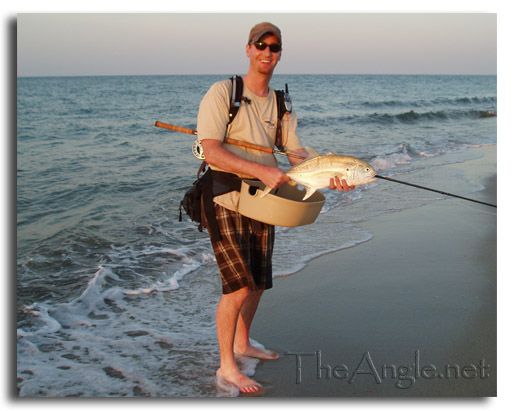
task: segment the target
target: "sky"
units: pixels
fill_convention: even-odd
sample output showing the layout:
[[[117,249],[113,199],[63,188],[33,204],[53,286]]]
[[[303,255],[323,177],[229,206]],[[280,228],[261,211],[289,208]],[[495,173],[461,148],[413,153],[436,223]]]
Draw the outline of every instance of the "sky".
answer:
[[[497,74],[497,15],[491,12],[425,13],[350,13],[337,11],[333,12],[231,13],[222,12],[170,13],[22,13],[17,15],[17,76],[137,75],[198,74],[246,73],[248,63],[245,48],[251,26],[262,21],[270,21],[281,28],[283,39],[283,55],[275,73],[280,74]]]

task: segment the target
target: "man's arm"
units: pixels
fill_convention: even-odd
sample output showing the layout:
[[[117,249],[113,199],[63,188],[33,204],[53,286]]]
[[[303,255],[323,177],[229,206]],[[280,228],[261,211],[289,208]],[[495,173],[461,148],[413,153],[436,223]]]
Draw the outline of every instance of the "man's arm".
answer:
[[[291,152],[291,153],[305,158],[294,157],[292,156],[288,157],[289,162],[291,166],[294,166],[306,160],[308,156],[308,155],[307,151],[302,148],[301,149],[295,150]]]
[[[288,176],[279,168],[260,164],[243,159],[224,148],[221,141],[213,139],[202,139],[202,146],[205,157],[207,163],[231,173],[242,174],[251,176],[260,180],[269,187],[273,189],[290,180]]]
[[[279,168],[256,163],[243,159],[224,148],[221,141],[212,139],[203,139],[202,146],[206,162],[231,173],[242,174],[249,175],[260,180],[269,187],[274,189],[291,179]],[[339,191],[343,190],[347,192],[355,186],[348,186],[344,179],[340,180],[336,177],[330,179],[330,189],[336,189]],[[304,160],[292,157],[288,157],[292,167]],[[293,152],[295,154],[307,156],[307,154],[303,149]]]

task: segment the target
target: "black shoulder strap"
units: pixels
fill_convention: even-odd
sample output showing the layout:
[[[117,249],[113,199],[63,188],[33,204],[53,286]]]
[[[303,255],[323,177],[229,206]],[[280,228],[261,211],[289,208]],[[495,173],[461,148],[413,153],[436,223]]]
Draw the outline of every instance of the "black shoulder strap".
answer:
[[[286,83],[285,87],[285,91],[279,90],[275,90],[277,105],[278,113],[275,146],[281,151],[285,150],[282,133],[282,119],[285,114],[292,112],[292,107],[291,100],[288,93],[288,87]]]
[[[243,90],[243,81],[240,76],[234,75],[232,78],[232,92],[229,113],[229,121],[227,126],[232,122],[236,115],[240,107],[242,98]]]

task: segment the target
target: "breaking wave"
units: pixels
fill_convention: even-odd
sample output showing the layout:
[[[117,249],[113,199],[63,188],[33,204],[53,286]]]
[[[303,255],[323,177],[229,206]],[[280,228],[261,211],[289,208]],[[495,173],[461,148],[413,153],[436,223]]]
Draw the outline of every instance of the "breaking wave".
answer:
[[[432,122],[458,120],[466,119],[475,120],[497,117],[497,110],[481,110],[471,109],[469,110],[448,110],[426,111],[418,111],[412,110],[395,113],[380,113],[376,112],[372,113],[338,116],[331,115],[319,116],[311,115],[310,119],[303,119],[298,121],[299,126],[310,126],[322,122],[328,125],[335,125],[339,124],[343,125],[346,123],[366,125],[367,124],[381,124],[385,125],[389,124],[400,123],[411,124],[419,122]]]

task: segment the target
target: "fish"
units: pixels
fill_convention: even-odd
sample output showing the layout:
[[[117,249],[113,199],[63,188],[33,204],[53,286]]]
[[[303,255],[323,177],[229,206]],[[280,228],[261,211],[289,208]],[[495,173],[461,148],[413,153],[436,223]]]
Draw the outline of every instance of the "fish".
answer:
[[[306,160],[289,169],[286,174],[294,183],[303,186],[306,190],[305,195],[301,201],[308,199],[319,189],[328,187],[330,183],[330,178],[337,177],[345,180],[349,186],[360,186],[375,182],[379,179],[376,178],[377,173],[372,166],[365,161],[354,157],[337,155],[330,152],[325,155],[320,155],[312,149],[307,148],[309,155]],[[271,188],[267,187],[262,191],[261,198],[271,192]]]

